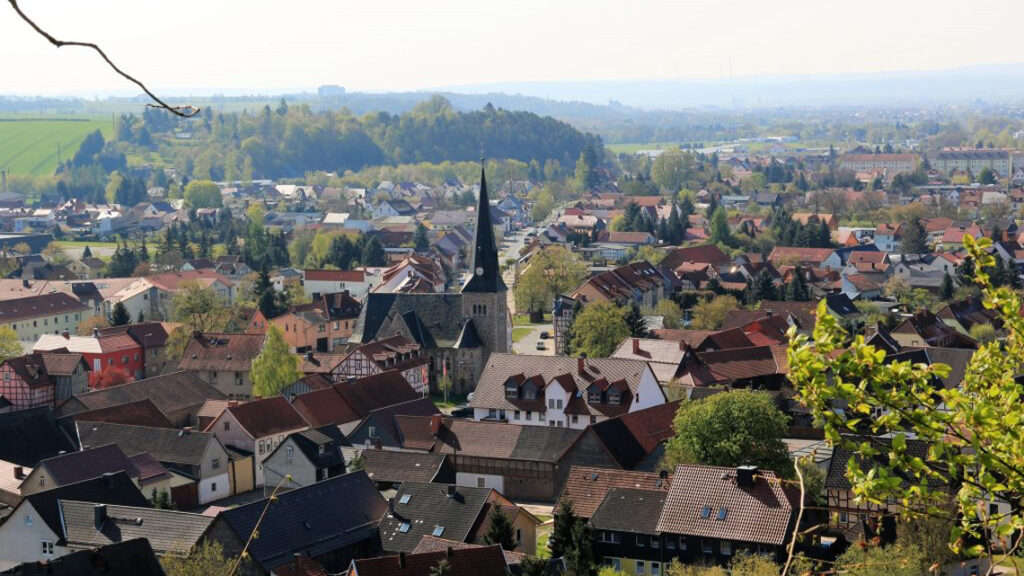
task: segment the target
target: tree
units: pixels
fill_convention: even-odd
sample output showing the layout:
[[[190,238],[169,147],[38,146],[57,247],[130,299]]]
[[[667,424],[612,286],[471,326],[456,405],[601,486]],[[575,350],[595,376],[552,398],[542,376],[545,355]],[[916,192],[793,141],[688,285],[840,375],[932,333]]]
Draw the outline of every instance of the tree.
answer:
[[[503,550],[514,551],[516,544],[515,533],[515,529],[510,519],[502,510],[500,506],[492,505],[489,516],[490,524],[484,536],[484,540],[486,544],[491,545],[499,544]]]
[[[597,570],[593,548],[593,535],[588,523],[580,519],[573,526],[571,547],[565,551],[564,559],[566,568],[565,574],[569,576],[596,576]]]
[[[601,358],[610,356],[619,344],[631,334],[629,325],[625,321],[623,309],[610,302],[600,301],[586,305],[574,320],[571,345],[574,352],[579,355],[585,355],[592,358]]]
[[[541,558],[533,556],[524,556],[519,565],[520,575],[523,576],[546,576],[547,574],[548,562]]]
[[[50,243],[40,254],[50,263],[56,265],[67,265],[71,263],[71,259],[56,243]]]
[[[182,283],[171,301],[172,312],[171,317],[173,321],[181,323],[187,334],[191,335],[192,331],[207,332],[213,332],[222,329],[231,315],[231,311],[221,297],[212,288],[205,288],[195,281],[187,281]]]
[[[823,303],[819,306],[813,344],[806,335],[796,335],[789,345],[790,379],[832,444],[852,452],[846,475],[855,496],[874,502],[899,502],[903,518],[944,517],[953,525],[948,540],[954,551],[973,557],[986,553],[986,546],[974,543],[983,538],[1005,548],[1008,539],[1024,527],[1024,510],[1015,505],[1005,514],[990,515],[986,501],[1020,502],[1024,495],[1024,444],[1019,440],[1021,384],[1015,379],[1024,365],[1024,318],[1020,317],[1021,297],[1007,287],[995,287],[985,272],[977,272],[974,280],[983,287],[984,306],[994,311],[1008,337],[981,345],[969,362],[962,385],[948,389],[934,386],[935,379],[947,377],[951,368],[941,364],[911,366],[908,362],[883,362],[885,354],[857,338],[851,344],[835,318],[829,318]],[[988,253],[993,241],[964,236],[965,248],[981,270],[994,265],[994,256]],[[924,454],[909,447],[911,437],[928,447]],[[1005,558],[989,555],[994,567]],[[883,417],[870,417],[881,409]],[[871,439],[885,437],[885,443]]]
[[[711,243],[720,244],[727,246],[732,246],[733,240],[728,224],[728,219],[724,207],[719,206],[712,212],[710,227],[710,235],[709,239]]]
[[[733,390],[681,405],[674,420],[675,437],[668,439],[662,466],[670,470],[683,463],[696,463],[715,466],[734,467],[742,465],[754,465],[761,469],[768,469],[783,477],[792,476],[793,468],[786,445],[782,440],[788,432],[788,418],[777,408],[770,394],[749,390]]]
[[[992,185],[997,183],[996,173],[989,167],[984,167],[979,173],[978,178],[978,182],[983,185]]]
[[[839,573],[847,573],[857,576],[919,576],[930,573],[929,567],[932,563],[930,559],[925,558],[921,549],[915,546],[906,546],[894,544],[884,548],[877,545],[851,546],[837,559],[835,570]]]
[[[182,558],[168,554],[161,558],[161,563],[167,576],[194,576],[227,575],[232,573],[235,560],[225,557],[223,547],[219,542],[209,539],[203,539],[199,545],[193,549],[188,557]]]
[[[668,192],[674,194],[680,191],[696,166],[693,156],[676,148],[669,148],[662,151],[651,165],[651,179],[659,186]]]
[[[291,353],[280,329],[275,325],[270,325],[263,348],[252,363],[251,375],[253,386],[253,394],[263,397],[270,397],[278,395],[282,389],[302,378],[303,374],[299,369],[299,357]]]
[[[153,488],[151,501],[152,501],[154,508],[169,510],[173,508],[169,492],[164,488],[159,491],[155,488]]]
[[[573,536],[573,529],[579,519],[575,514],[572,501],[568,499],[563,499],[558,509],[554,514],[552,530],[548,543],[553,558],[561,558],[572,544]]]
[[[107,367],[101,372],[91,381],[90,386],[97,389],[103,389],[121,385],[132,381],[134,379],[124,370],[117,367]]]
[[[883,293],[887,296],[901,303],[905,301],[909,295],[912,289],[908,280],[902,276],[892,275],[885,283],[883,287]]]
[[[525,270],[516,281],[514,289],[517,311],[530,313],[532,321],[540,322],[544,311],[549,310],[558,295],[571,291],[578,287],[588,275],[589,268],[579,255],[561,246],[552,246],[536,252],[529,262]]]
[[[762,269],[755,276],[748,289],[749,294],[748,303],[754,303],[764,300],[773,301],[778,299],[774,279],[770,272],[766,269]]]
[[[424,254],[430,250],[430,246],[426,228],[422,222],[418,222],[416,228],[413,240],[414,246],[414,250],[418,253]]]
[[[793,275],[785,290],[785,299],[791,301],[807,301],[811,300],[811,295],[805,279],[803,270],[798,265],[793,271]]]
[[[82,259],[88,258],[92,258],[92,253],[90,248],[89,246],[85,246],[82,253]]]
[[[948,272],[945,272],[943,278],[942,283],[939,290],[940,298],[945,301],[952,300],[955,290],[952,278]]]
[[[352,472],[365,469],[365,459],[361,451],[357,451],[353,457],[349,461],[346,466],[346,473]]]
[[[645,338],[647,335],[647,328],[646,321],[638,305],[634,301],[626,311],[624,319],[629,328],[630,336],[637,338]]]
[[[740,308],[740,303],[735,297],[728,295],[721,295],[709,300],[702,301],[693,308],[693,312],[691,328],[698,330],[716,330],[720,329],[729,311]]]
[[[430,576],[450,576],[452,570],[450,562],[446,559],[442,558],[437,563],[429,569],[428,574]]]
[[[364,266],[387,266],[387,257],[383,246],[377,237],[373,237],[367,241],[362,253],[361,261]]]
[[[110,327],[110,322],[104,316],[100,315],[101,316],[94,316],[81,321],[76,332],[80,336],[92,336],[94,329],[101,329]]]
[[[186,207],[190,209],[207,208],[216,208],[222,206],[222,197],[217,184],[209,180],[193,180],[185,187],[184,198]]]
[[[449,374],[445,373],[438,379],[437,388],[443,393],[444,403],[448,405],[448,395],[451,390],[453,385],[452,380]]]
[[[927,233],[919,218],[913,218],[911,221],[903,225],[902,230],[903,241],[902,245],[904,253],[913,254],[925,254],[930,252],[927,241]]]
[[[678,304],[669,298],[663,298],[654,306],[653,314],[658,315],[663,317],[663,327],[667,329],[678,329],[683,327],[683,314],[682,310]]]
[[[6,361],[12,358],[18,357],[23,355],[23,350],[18,338],[17,334],[13,329],[8,326],[0,326],[0,362]]]
[[[979,323],[972,326],[969,331],[969,336],[973,339],[981,343],[989,343],[995,341],[997,337],[996,329],[992,324],[986,323]]]
[[[113,326],[123,326],[129,324],[131,321],[131,317],[122,301],[118,301],[112,309],[111,322]]]

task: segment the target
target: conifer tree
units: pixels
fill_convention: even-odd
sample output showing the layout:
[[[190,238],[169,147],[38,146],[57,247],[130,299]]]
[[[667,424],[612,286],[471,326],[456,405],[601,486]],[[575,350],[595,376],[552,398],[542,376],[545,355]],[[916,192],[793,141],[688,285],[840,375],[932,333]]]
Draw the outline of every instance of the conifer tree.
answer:
[[[634,301],[626,312],[624,318],[629,328],[631,336],[637,338],[643,338],[647,336],[647,329],[646,322],[638,305]]]
[[[503,550],[513,551],[516,544],[514,527],[511,521],[498,505],[492,505],[489,517],[490,524],[484,538],[485,543],[489,545],[499,544]]]

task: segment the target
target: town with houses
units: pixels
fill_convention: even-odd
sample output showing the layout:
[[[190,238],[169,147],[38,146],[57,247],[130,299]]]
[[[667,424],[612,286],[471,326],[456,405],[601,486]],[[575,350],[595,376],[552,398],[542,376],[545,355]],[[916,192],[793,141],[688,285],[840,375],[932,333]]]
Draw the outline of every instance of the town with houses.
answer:
[[[880,532],[873,515],[886,507],[859,501],[845,475],[850,452],[832,448],[790,384],[787,348],[792,333],[813,337],[818,315],[827,314],[883,352],[886,360],[951,366],[939,386],[957,389],[978,346],[1000,337],[1001,327],[974,284],[963,238],[990,238],[994,281],[1020,289],[1024,230],[1017,227],[1024,201],[1024,152],[988,149],[943,149],[929,154],[829,149],[794,158],[732,150],[700,157],[723,168],[714,187],[683,194],[626,194],[610,181],[561,202],[539,217],[532,193],[542,183],[524,180],[427,183],[383,181],[368,189],[263,182],[215,184],[216,206],[197,209],[155,187],[135,206],[58,199],[30,205],[7,184],[0,200],[3,278],[0,282],[0,328],[6,337],[0,384],[0,573],[90,573],[82,567],[132,562],[136,574],[152,574],[214,543],[248,575],[426,575],[442,562],[451,575],[576,574],[584,548],[590,564],[634,576],[663,576],[671,565],[724,566],[745,553],[782,563],[793,547],[825,562]],[[671,459],[679,415],[690,406],[746,396],[763,399],[781,415],[786,462],[802,461],[821,478],[812,494],[781,481],[792,470]],[[849,175],[850,185],[750,189],[743,182],[784,166],[802,180],[827,163]],[[979,574],[978,558],[951,558],[946,574]],[[892,220],[869,222],[867,212],[893,214]],[[813,537],[793,538],[814,523]],[[590,535],[582,549],[573,530]],[[648,162],[670,152],[645,151]]]

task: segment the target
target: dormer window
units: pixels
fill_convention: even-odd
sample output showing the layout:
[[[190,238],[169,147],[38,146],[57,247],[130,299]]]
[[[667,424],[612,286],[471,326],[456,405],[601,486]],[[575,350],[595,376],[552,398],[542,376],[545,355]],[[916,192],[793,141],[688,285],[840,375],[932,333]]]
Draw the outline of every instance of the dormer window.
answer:
[[[602,394],[600,390],[596,388],[592,388],[588,390],[588,404],[600,404],[602,399]]]
[[[530,400],[535,400],[537,396],[536,392],[536,388],[532,385],[526,385],[523,389],[523,394],[525,399]]]
[[[518,399],[518,387],[514,381],[510,380],[505,384],[505,397],[509,399]]]
[[[617,390],[609,390],[608,397],[608,404],[613,405],[619,405],[621,402],[621,393]]]

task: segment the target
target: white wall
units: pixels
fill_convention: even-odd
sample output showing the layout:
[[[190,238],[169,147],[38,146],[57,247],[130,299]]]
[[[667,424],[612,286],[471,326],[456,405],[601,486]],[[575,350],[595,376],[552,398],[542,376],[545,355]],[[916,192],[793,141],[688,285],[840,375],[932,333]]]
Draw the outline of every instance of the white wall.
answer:
[[[0,572],[26,562],[35,562],[45,559],[50,560],[67,554],[71,550],[54,545],[54,555],[43,557],[42,552],[42,541],[47,540],[55,542],[60,539],[41,519],[31,504],[25,501],[15,511],[0,527]],[[27,523],[26,518],[31,518],[31,524]]]
[[[631,412],[664,404],[666,400],[663,392],[656,378],[651,370],[648,369],[644,371],[638,386],[637,391],[629,410]]]
[[[351,296],[360,299],[365,298],[369,291],[370,287],[370,283],[365,281],[366,275],[363,282],[348,281],[335,281],[305,280],[303,288],[306,295],[311,297],[315,293],[321,294],[342,292],[348,290]]]
[[[479,480],[483,478],[483,488],[490,488],[499,492],[503,492],[503,477],[498,475],[492,475],[469,473],[460,473],[456,473],[456,485],[466,487],[480,487]]]
[[[227,497],[231,495],[229,474],[225,471],[223,474],[216,476],[204,479],[198,482],[198,492],[199,503],[202,504]],[[228,462],[223,462],[222,467],[227,470],[228,466]],[[214,484],[216,484],[216,490],[212,489]]]

